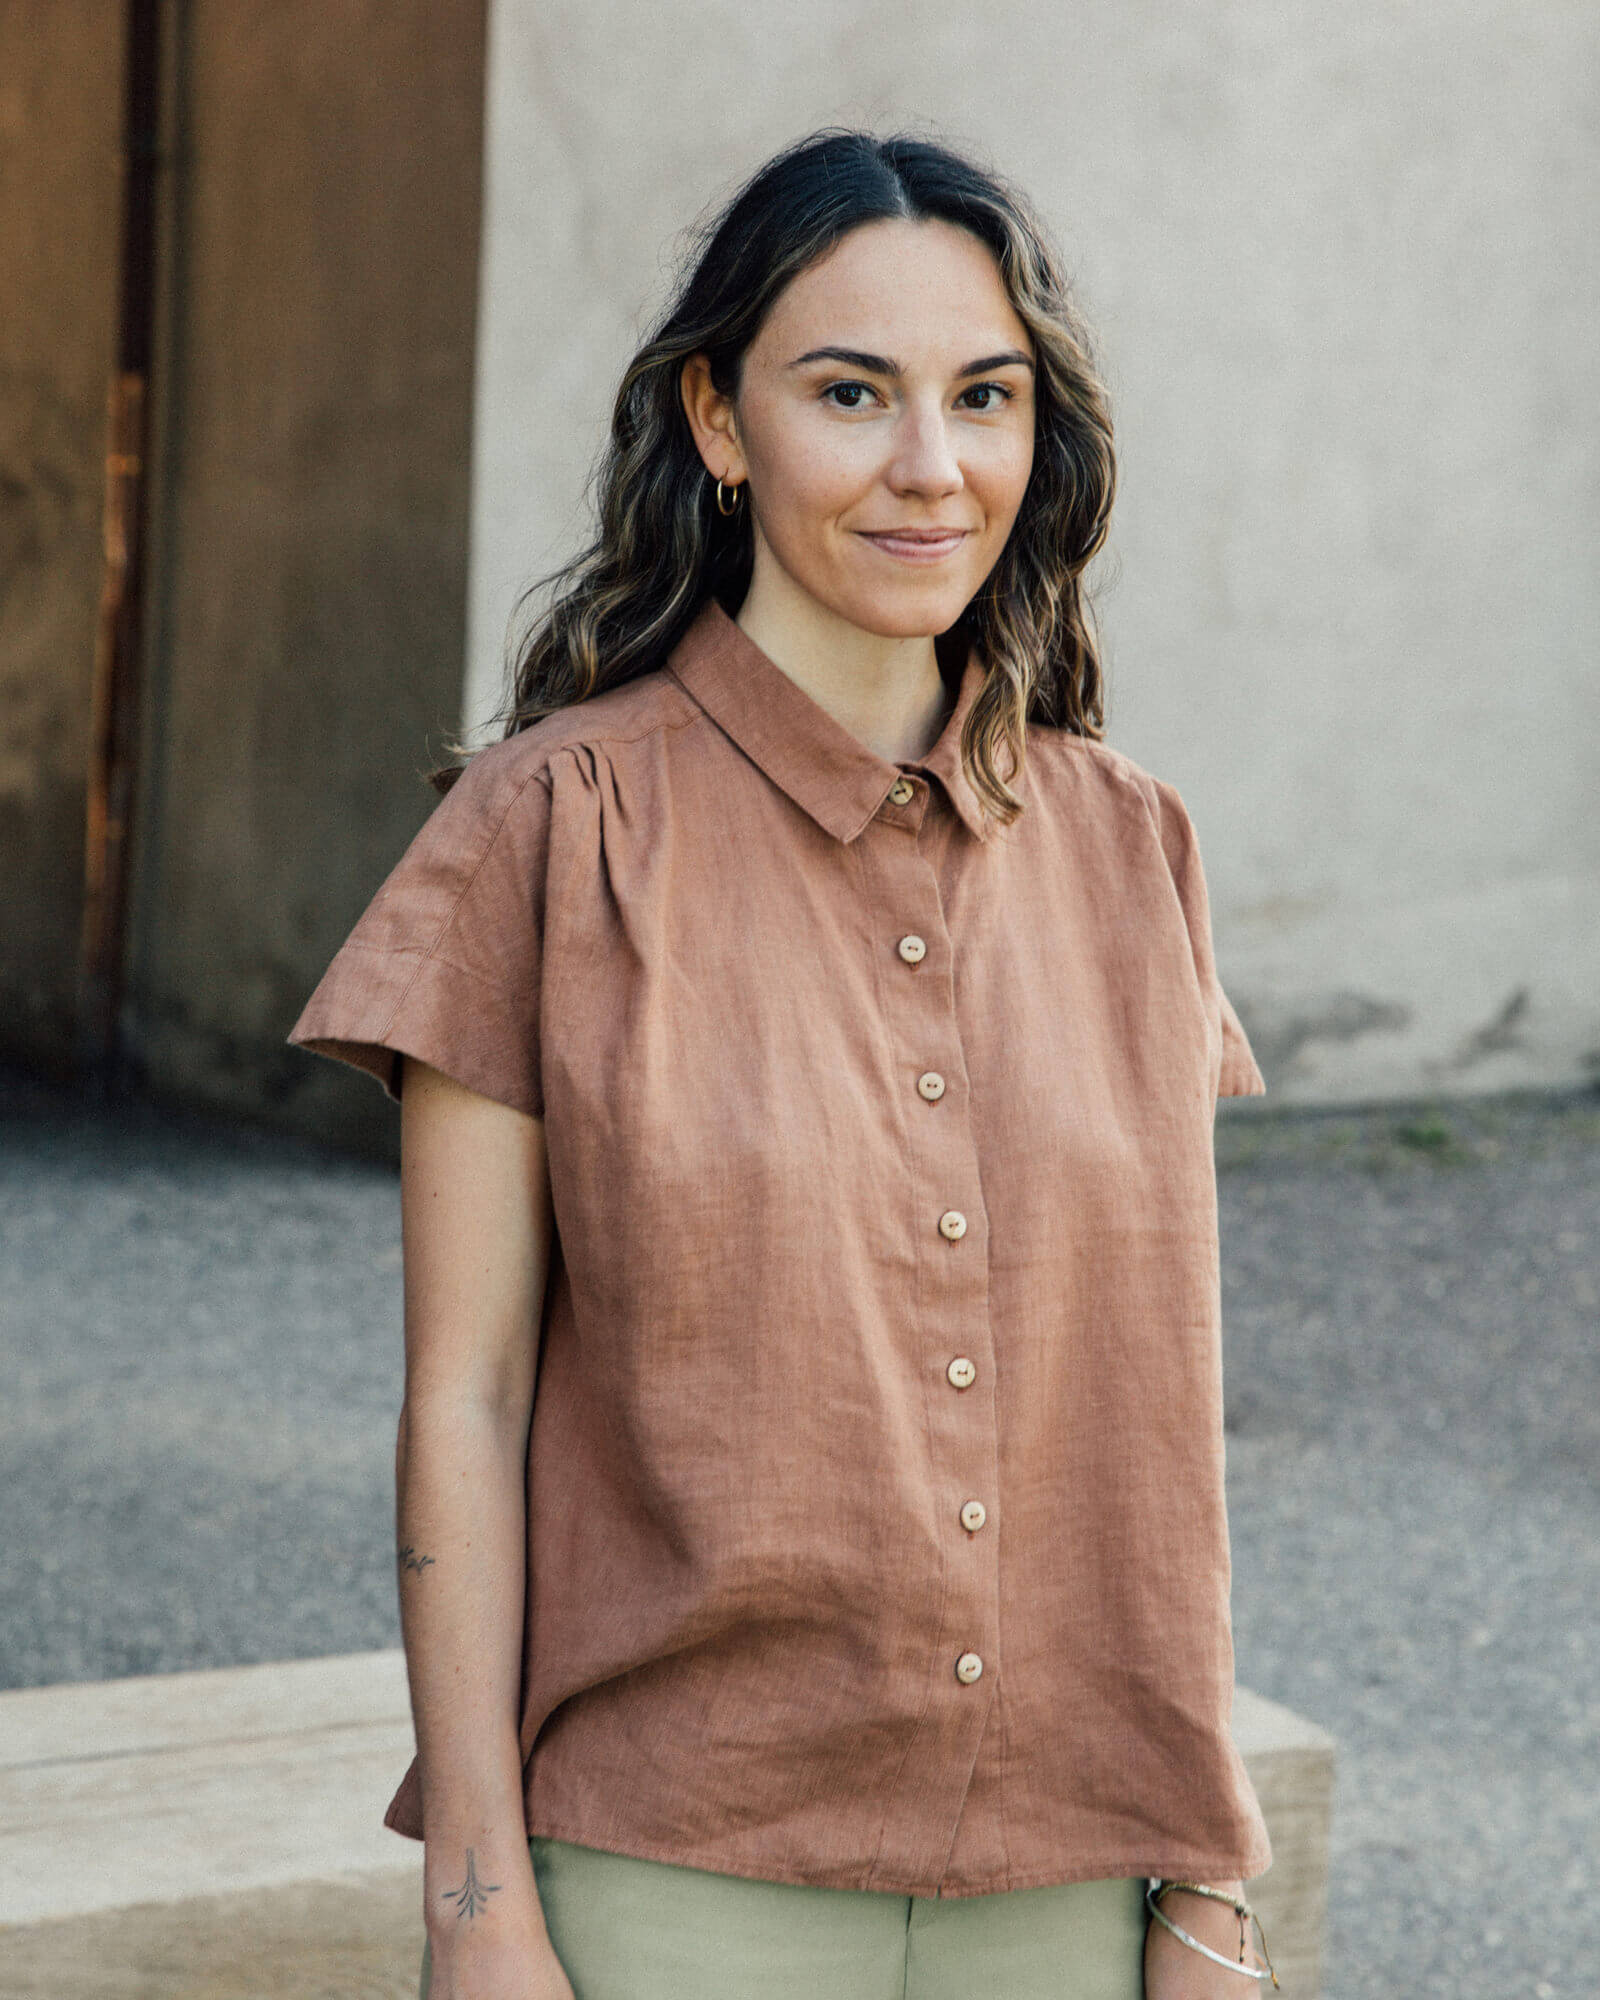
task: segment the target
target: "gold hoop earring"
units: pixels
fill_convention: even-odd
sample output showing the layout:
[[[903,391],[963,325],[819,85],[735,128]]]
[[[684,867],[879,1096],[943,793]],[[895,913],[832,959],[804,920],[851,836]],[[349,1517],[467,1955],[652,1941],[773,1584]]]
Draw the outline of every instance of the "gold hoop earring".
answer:
[[[719,513],[725,517],[731,517],[738,511],[740,487],[736,485],[729,489],[732,497],[732,505],[723,505],[723,480],[719,477],[716,482],[716,500]]]

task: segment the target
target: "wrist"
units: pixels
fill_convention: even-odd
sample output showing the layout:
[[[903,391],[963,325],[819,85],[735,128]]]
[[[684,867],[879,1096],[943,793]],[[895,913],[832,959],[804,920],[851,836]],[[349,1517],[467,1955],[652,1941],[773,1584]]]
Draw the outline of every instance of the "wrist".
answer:
[[[1222,1883],[1201,1882],[1191,1879],[1155,1879],[1147,1889],[1146,1904],[1150,1917],[1148,1947],[1160,1946],[1159,1956],[1194,1954],[1246,1981],[1279,1984],[1267,1948],[1264,1932],[1237,1879]]]
[[[479,1827],[470,1838],[429,1835],[425,1845],[423,1876],[424,1927],[435,1944],[478,1932],[503,1929],[507,1923],[523,1924],[530,1913],[543,1925],[532,1864],[525,1838],[486,1833]]]

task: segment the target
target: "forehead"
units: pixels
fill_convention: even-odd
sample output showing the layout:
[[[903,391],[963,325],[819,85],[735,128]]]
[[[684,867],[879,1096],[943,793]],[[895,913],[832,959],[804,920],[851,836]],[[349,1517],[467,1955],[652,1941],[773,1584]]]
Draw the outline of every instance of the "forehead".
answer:
[[[1031,355],[1034,345],[1009,299],[994,255],[973,233],[944,221],[895,219],[861,225],[800,274],[778,295],[751,352],[779,366],[814,344],[846,345],[883,354],[945,357],[957,364],[989,349],[1016,347]]]

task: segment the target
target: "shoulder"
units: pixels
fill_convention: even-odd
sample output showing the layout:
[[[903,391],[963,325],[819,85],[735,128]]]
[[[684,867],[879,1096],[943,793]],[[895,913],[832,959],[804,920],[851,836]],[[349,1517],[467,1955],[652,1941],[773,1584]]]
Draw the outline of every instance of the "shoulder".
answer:
[[[671,675],[658,668],[580,702],[558,709],[509,737],[487,745],[472,755],[445,797],[446,803],[459,797],[462,807],[481,813],[540,810],[549,797],[557,772],[572,753],[587,753],[610,762],[625,761],[630,752],[649,749],[704,714]]]
[[[1125,854],[1127,841],[1148,842],[1159,851],[1180,889],[1199,866],[1198,834],[1177,786],[1104,741],[1049,727],[1029,728],[1028,753],[1038,797],[1070,802],[1070,818],[1098,823],[1106,838],[1119,842]]]
[[[1029,760],[1034,763],[1045,786],[1070,786],[1078,793],[1115,805],[1138,805],[1148,810],[1159,825],[1164,814],[1175,819],[1186,816],[1176,788],[1106,741],[1043,725],[1031,725],[1027,740]]]

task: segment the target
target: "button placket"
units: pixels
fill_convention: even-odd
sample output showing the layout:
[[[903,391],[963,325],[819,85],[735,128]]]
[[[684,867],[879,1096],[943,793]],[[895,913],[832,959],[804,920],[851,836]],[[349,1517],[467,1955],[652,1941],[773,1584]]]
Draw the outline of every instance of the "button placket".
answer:
[[[879,991],[896,1084],[910,1099],[900,1126],[909,1157],[907,1222],[916,1233],[915,1321],[907,1326],[927,1402],[926,1487],[942,1556],[937,1594],[926,1601],[926,1664],[934,1692],[912,1734],[886,1809],[886,1824],[900,1830],[881,1848],[880,1864],[937,1874],[961,1816],[989,1712],[999,1659],[999,1544],[987,1507],[998,1493],[998,1448],[989,1308],[988,1227],[967,1089],[955,972],[960,947],[947,928],[939,875],[926,845],[891,839],[905,824],[885,813],[862,842],[866,885],[887,934],[885,968]]]

